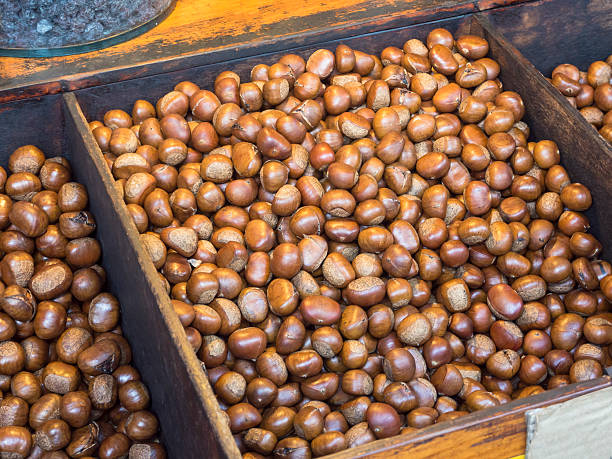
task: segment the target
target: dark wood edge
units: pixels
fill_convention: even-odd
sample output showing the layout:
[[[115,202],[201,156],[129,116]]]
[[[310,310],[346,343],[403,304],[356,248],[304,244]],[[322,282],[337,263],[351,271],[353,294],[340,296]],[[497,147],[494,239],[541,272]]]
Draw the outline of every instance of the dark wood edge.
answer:
[[[411,445],[424,443],[450,434],[455,433],[483,424],[492,422],[501,423],[506,417],[522,414],[531,409],[539,408],[558,403],[608,387],[612,386],[612,379],[608,376],[581,383],[577,383],[555,389],[536,395],[513,401],[495,408],[491,408],[475,412],[457,419],[427,427],[413,433],[375,441],[356,448],[352,448],[326,457],[326,459],[352,459],[360,457],[365,457],[374,452],[379,453],[389,450],[403,449],[408,455]]]
[[[514,401],[499,408],[473,413],[460,419],[421,430],[417,433],[378,441],[329,456],[332,459],[363,457],[374,451],[380,452],[394,448],[409,448],[411,444],[423,443],[447,434],[488,422],[501,420],[508,416],[515,416],[530,409],[561,402],[611,385],[609,376],[597,380],[572,385],[524,399]],[[514,47],[497,32],[487,19],[477,14],[472,20],[472,32],[494,37],[500,46],[513,50],[517,66],[528,75],[536,75],[532,82],[560,106],[554,108],[564,110],[569,118],[573,118],[585,135],[595,136],[603,151],[609,151],[610,147],[597,133],[593,133],[591,127],[547,81],[530,62],[525,59]],[[109,193],[116,205],[117,211],[128,219],[127,211],[123,202],[115,191],[110,173],[104,165],[102,155],[86,126],[86,122],[79,108],[79,115],[85,127],[84,135],[93,146],[97,162],[103,165],[101,174],[110,185]],[[228,450],[224,444],[225,451],[233,456],[238,453],[230,433],[223,420],[218,418],[210,423],[215,427],[224,426],[227,432],[217,432],[216,436],[221,442],[232,443]],[[157,277],[152,263],[147,259],[142,268],[147,272],[152,289],[162,296],[166,295]],[[208,383],[205,379],[204,384],[211,397],[203,397],[202,401],[209,416],[220,411]],[[137,233],[131,222],[125,230],[131,240],[137,241]],[[196,379],[202,371],[197,369],[190,377]],[[180,334],[179,340],[186,344],[184,333]],[[191,350],[186,349],[192,358],[196,359]],[[66,98],[74,98],[74,94],[66,94]],[[194,370],[193,366],[187,365],[188,370]],[[164,310],[164,305],[160,303],[160,309]],[[179,327],[178,319],[174,318]],[[168,320],[167,313],[164,318]],[[136,248],[140,244],[135,243]]]
[[[63,92],[138,78],[221,62],[233,59],[239,54],[241,58],[251,57],[261,54],[282,51],[289,51],[294,48],[313,46],[329,41],[348,38],[359,35],[446,19],[519,3],[526,3],[536,0],[475,0],[468,4],[423,11],[411,16],[406,16],[396,12],[386,17],[377,17],[355,22],[304,32],[290,34],[228,46],[220,46],[207,52],[196,51],[191,54],[163,58],[131,66],[104,69],[98,72],[86,72],[30,83],[0,89],[0,103],[48,94]],[[131,77],[123,74],[127,69],[133,70]]]
[[[149,386],[155,407],[156,393],[169,393],[176,397],[188,396],[179,404],[192,403],[199,403],[201,419],[184,419],[180,421],[188,428],[183,434],[195,436],[206,434],[201,430],[209,427],[220,448],[219,454],[208,454],[212,457],[236,457],[240,454],[233,438],[226,419],[221,411],[202,366],[188,342],[183,327],[174,311],[169,297],[150,258],[140,243],[139,236],[125,205],[115,189],[114,182],[98,146],[89,129],[87,122],[73,93],[65,93],[63,97],[67,113],[66,117],[73,122],[97,176],[103,184],[105,195],[96,197],[97,200],[108,199],[119,220],[122,232],[128,240],[136,258],[132,269],[139,270],[146,280],[147,287],[158,302],[148,306],[155,309],[151,314],[159,314],[174,344],[174,349],[155,349],[155,339],[148,342],[132,342],[132,348],[143,346],[149,351],[160,354],[159,360],[176,358],[180,360],[192,388],[176,387],[175,383],[182,379],[163,381],[163,387],[156,385]],[[170,431],[169,423],[177,423],[182,413],[178,412],[177,417],[160,415],[162,438],[172,458],[172,450],[179,451],[181,445],[176,445],[177,439],[164,436],[164,426]],[[154,368],[139,368],[146,380],[147,373],[155,380]],[[193,450],[187,457],[200,458],[203,451]],[[173,407],[158,406],[158,412],[173,411]],[[139,324],[124,324],[124,329],[137,328]],[[189,400],[190,391],[195,394],[196,400]]]
[[[538,90],[542,91],[550,99],[556,104],[552,108],[563,113],[569,118],[573,118],[573,122],[577,131],[581,136],[590,137],[599,147],[605,153],[612,157],[612,145],[604,139],[568,101],[557,89],[552,86],[541,72],[507,39],[503,35],[491,22],[486,15],[486,13],[481,12],[474,15],[472,21],[472,32],[478,32],[482,31],[487,37],[496,41],[501,47],[506,49],[514,54],[515,62],[520,71],[530,78],[530,83],[536,85]],[[506,8],[509,10],[514,7]]]
[[[610,377],[606,376],[596,380],[574,384],[508,403],[500,407],[476,412],[458,419],[423,429],[415,433],[380,440],[328,456],[331,459],[346,459],[367,456],[375,452],[379,454],[384,451],[401,450],[408,452],[411,445],[420,444],[482,424],[501,421],[508,416],[515,416],[528,410],[561,402],[612,385]],[[498,48],[503,49],[511,55],[513,63],[530,83],[536,85],[538,89],[557,105],[551,109],[562,111],[568,119],[575,123],[577,132],[590,138],[601,150],[612,157],[612,148],[570,104],[518,50],[496,30],[483,13],[477,13],[471,16],[470,33],[483,36],[490,41],[494,40]]]
[[[612,246],[612,233],[606,229],[612,219],[612,208],[607,202],[612,194],[612,182],[608,179],[612,166],[612,146],[601,137],[598,133],[543,76],[503,35],[489,20],[483,13],[471,16],[471,33],[481,35],[489,41],[490,51],[502,65],[502,82],[504,78],[503,74],[508,76],[506,89],[518,91],[525,100],[526,110],[525,119],[539,139],[549,138],[557,142],[561,153],[561,164],[569,171],[572,181],[583,183],[590,187],[593,198],[593,204],[585,213],[591,223],[591,233],[601,241],[604,247]],[[612,253],[608,250],[599,257],[610,261]],[[593,177],[599,178],[593,182]]]
[[[333,49],[342,43],[368,53],[380,52],[384,46],[371,45],[379,40],[386,42],[382,36],[388,37],[393,36],[392,44],[400,46],[403,41],[414,38],[425,40],[428,32],[435,27],[444,27],[458,34],[469,34],[469,21],[472,15],[462,15],[433,22],[413,25],[405,27],[369,33],[320,43],[316,46],[307,46],[260,54],[248,57],[238,56],[229,61],[165,73],[160,75],[146,76],[74,91],[78,101],[89,121],[101,120],[107,110],[122,109],[131,114],[133,102],[140,96],[154,103],[180,81],[189,80],[197,84],[203,89],[213,90],[215,75],[224,70],[231,69],[244,79],[250,79],[251,68],[256,64],[262,63],[271,65],[286,53],[294,53],[306,58],[318,48]]]

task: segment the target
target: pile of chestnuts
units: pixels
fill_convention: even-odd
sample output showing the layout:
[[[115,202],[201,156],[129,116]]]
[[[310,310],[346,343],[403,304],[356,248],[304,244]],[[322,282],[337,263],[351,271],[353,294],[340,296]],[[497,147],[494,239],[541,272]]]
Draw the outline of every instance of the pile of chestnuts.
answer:
[[[383,50],[379,57],[339,45],[334,52],[320,48],[306,59],[289,53],[272,65],[255,65],[249,83],[230,70],[220,73],[211,92],[185,80],[153,104],[137,99],[130,114],[115,108],[89,125],[156,269],[164,283],[191,345],[202,362],[244,458],[321,456],[438,423],[554,388],[599,377],[612,359],[611,266],[598,258],[603,246],[588,231],[591,194],[585,185],[571,182],[554,141],[530,142],[521,95],[502,89],[499,64],[487,56],[489,45],[482,37],[467,35],[456,38],[446,29],[434,29],[424,42],[416,39]]]
[[[120,304],[114,296],[104,290],[106,275],[104,268],[98,264],[101,256],[101,245],[93,236],[96,228],[95,217],[87,210],[88,194],[84,186],[71,180],[71,166],[63,157],[46,158],[39,148],[28,145],[19,148],[10,155],[8,163],[9,174],[0,166],[0,457],[5,458],[109,458],[157,459],[166,457],[164,448],[157,442],[158,420],[149,410],[150,395],[137,370],[131,364],[131,348],[120,328]]]
[[[551,82],[581,114],[608,142],[612,143],[612,54],[604,61],[596,61],[591,64],[586,72],[581,71],[575,66],[571,64],[561,64],[552,71]]]

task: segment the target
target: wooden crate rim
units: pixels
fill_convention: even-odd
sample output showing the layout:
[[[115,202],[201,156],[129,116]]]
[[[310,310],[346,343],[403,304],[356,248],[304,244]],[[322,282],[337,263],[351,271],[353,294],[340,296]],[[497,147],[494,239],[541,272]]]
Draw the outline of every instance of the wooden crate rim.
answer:
[[[586,383],[576,383],[502,405],[498,407],[478,411],[457,419],[423,429],[412,434],[402,435],[380,440],[329,456],[330,459],[347,459],[355,457],[364,457],[373,452],[379,452],[397,448],[405,448],[409,450],[410,446],[423,443],[435,438],[490,422],[496,422],[508,416],[523,413],[529,409],[563,401],[578,395],[584,394],[612,385],[610,377],[606,376]],[[479,32],[492,35],[506,48],[512,51],[519,66],[524,67],[526,73],[538,75],[537,81],[544,89],[550,86],[541,75],[489,22],[482,13],[461,15],[429,21],[417,26],[425,26],[443,22],[459,22],[468,21],[472,32]],[[353,38],[373,36],[413,27],[417,24],[367,32],[345,38]],[[203,388],[204,392],[211,394],[213,398],[206,410],[221,411],[206,377],[202,384],[207,387]],[[256,57],[264,57],[279,51],[280,49],[255,55],[241,56],[229,62]],[[238,453],[231,445],[225,444],[225,452],[230,457]],[[546,93],[559,101],[563,99],[553,88]],[[193,377],[201,381],[197,374],[199,372],[203,373],[201,365],[197,365]],[[125,209],[125,205],[116,192],[114,192],[119,207]],[[222,439],[225,435],[217,435],[229,431],[223,426],[216,436]],[[286,52],[305,47],[300,46],[295,48],[287,49],[280,47]],[[159,278],[154,278],[151,282],[159,284]],[[320,41],[308,46],[316,46],[324,42]],[[569,108],[573,110],[567,101],[563,100]],[[95,148],[101,156],[101,152],[95,144]],[[77,98],[80,91],[75,91]],[[110,172],[105,171],[111,179]],[[366,27],[367,23],[359,26]],[[577,115],[572,112],[572,117]]]
[[[545,392],[525,399],[516,400],[502,406],[469,414],[459,419],[425,428],[416,433],[381,440],[328,457],[336,459],[354,457],[374,451],[378,452],[400,447],[407,447],[429,441],[434,438],[491,421],[500,420],[507,416],[546,404],[560,401],[612,385],[609,376],[584,383],[579,383]],[[226,457],[234,457],[238,451],[201,365],[192,352],[181,353],[192,382],[200,391],[200,400],[211,420],[214,430],[212,434]],[[506,47],[512,51],[519,64],[531,75],[536,69],[513,48],[485,18],[482,13],[470,14],[438,19],[419,24],[413,24],[344,37],[344,39],[366,36],[412,27],[418,25],[429,25],[444,21],[470,19],[472,26],[493,35]],[[90,154],[96,158],[98,165],[103,164],[101,153],[88,127],[77,100],[78,92],[66,92],[62,96],[77,126]],[[174,338],[176,347],[184,350],[187,343],[185,333],[169,305],[171,301],[164,291],[158,306]],[[116,205],[115,209],[123,222],[129,221],[125,205],[112,185],[114,182],[107,168],[102,167],[102,177],[110,187],[109,192]],[[562,106],[564,110],[571,109],[571,117],[576,120],[577,112],[540,76],[536,79],[549,96]],[[143,268],[152,290],[159,292],[160,281],[151,261],[147,257]],[[128,225],[126,233],[131,242],[137,239],[137,233],[133,225]],[[134,245],[137,253],[145,253],[138,241]],[[597,134],[589,131],[584,135],[590,138]],[[260,54],[239,57],[252,59]],[[320,42],[307,45],[312,47],[324,42]],[[263,55],[271,54],[276,51],[266,51]],[[367,21],[358,27],[367,27]],[[291,51],[286,49],[281,46],[282,51]],[[204,65],[214,64],[210,62]]]
[[[428,0],[424,0],[416,5],[414,10],[408,10],[408,2],[404,10],[410,14],[401,14],[394,2],[389,2],[389,12],[384,15],[384,6],[377,5],[376,16],[368,16],[352,22],[340,22],[295,32],[284,33],[270,36],[260,35],[252,37],[248,36],[246,42],[234,42],[224,43],[223,38],[204,39],[199,47],[190,47],[184,44],[179,45],[188,49],[180,56],[167,55],[135,64],[117,64],[111,54],[106,63],[96,70],[88,70],[78,73],[62,74],[44,77],[45,66],[41,65],[40,77],[33,76],[14,81],[10,79],[4,84],[0,81],[0,103],[12,100],[71,91],[145,76],[149,76],[216,63],[231,59],[237,53],[242,53],[242,57],[252,57],[262,53],[295,48],[303,46],[313,46],[331,40],[349,38],[359,34],[360,29],[369,28],[372,32],[423,24],[470,14],[510,5],[536,1],[538,0],[463,0],[454,2],[442,0],[435,9],[427,6]],[[82,66],[82,60],[77,65],[68,63],[68,65]]]

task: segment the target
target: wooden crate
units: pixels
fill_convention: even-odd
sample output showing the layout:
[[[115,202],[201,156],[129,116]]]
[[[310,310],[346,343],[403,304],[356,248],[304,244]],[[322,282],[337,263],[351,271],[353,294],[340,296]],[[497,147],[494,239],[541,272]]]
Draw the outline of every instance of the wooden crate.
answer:
[[[0,106],[0,137],[2,141],[0,152],[0,165],[6,167],[9,155],[20,145],[34,144],[43,150],[47,157],[62,155],[70,160],[74,179],[87,187],[89,195],[89,208],[96,218],[97,229],[96,236],[102,245],[102,264],[107,272],[108,290],[118,297],[121,305],[121,326],[132,347],[133,360],[147,385],[152,397],[152,409],[161,421],[162,441],[166,446],[170,457],[198,457],[204,443],[212,457],[221,457],[236,447],[228,429],[219,417],[212,392],[199,362],[186,340],[183,328],[167,299],[156,272],[143,248],[127,235],[136,231],[123,203],[119,207],[114,191],[114,180],[108,176],[108,168],[91,141],[89,130],[73,94],[49,96],[14,102]],[[198,432],[205,433],[207,441]]]
[[[177,64],[178,70],[80,90],[64,96],[47,96],[36,102],[29,100],[11,103],[9,112],[0,105],[0,135],[8,136],[7,153],[19,144],[38,142],[44,150],[72,152],[77,177],[89,187],[92,198],[92,211],[97,215],[111,287],[124,305],[123,327],[134,348],[135,360],[152,392],[154,409],[160,418],[163,439],[172,458],[213,457],[238,457],[239,453],[199,361],[189,348],[184,331],[174,313],[153,265],[140,247],[138,233],[129,218],[125,205],[113,188],[113,180],[87,127],[86,120],[101,119],[107,109],[120,108],[130,111],[134,101],[140,97],[154,102],[181,80],[190,80],[205,88],[211,88],[215,77],[220,71],[231,69],[246,78],[255,63],[273,63],[280,55],[293,52],[306,56],[319,47],[333,49],[341,42],[360,50],[372,53],[391,45],[401,46],[408,38],[424,38],[434,27],[445,27],[455,33],[473,33],[487,38],[491,46],[490,55],[500,62],[505,89],[515,90],[522,95],[526,105],[526,118],[532,129],[532,139],[553,139],[559,144],[563,163],[574,180],[586,183],[591,188],[595,204],[588,214],[594,234],[607,246],[612,245],[612,235],[606,228],[612,221],[611,210],[607,204],[612,188],[607,176],[612,167],[612,156],[594,129],[581,130],[580,117],[523,56],[499,33],[488,14],[462,16],[418,25],[393,22],[395,28],[381,30],[379,22],[369,21],[351,25],[351,38],[321,42],[321,37],[274,44],[251,44],[248,57],[239,57],[221,62],[206,63],[189,68]],[[609,376],[585,383],[575,384],[420,430],[416,433],[378,441],[336,454],[334,458],[396,456],[434,457],[450,454],[456,457],[509,457],[523,453],[525,444],[525,412],[528,408],[552,404],[611,385]],[[60,127],[43,124],[46,131],[32,134],[37,137],[33,140],[25,134],[11,131],[6,126],[24,126],[26,118],[29,125],[40,126],[31,119],[62,120]],[[512,14],[527,6],[514,6],[503,10]],[[568,0],[555,0],[556,5],[570,5]],[[37,103],[43,107],[39,116]],[[535,2],[547,6],[549,2]],[[610,259],[609,251],[604,257]]]
[[[175,9],[161,24],[138,38],[98,51],[47,59],[35,58],[0,58],[0,102],[52,94],[174,71],[232,59],[237,55],[245,57],[281,49],[353,36],[363,23],[367,23],[369,32],[377,31],[467,14],[530,0],[319,0],[314,2],[307,0],[225,0],[221,2],[204,2],[200,0],[178,0]]]
[[[154,102],[181,80],[190,80],[205,88],[212,87],[215,77],[221,70],[232,69],[246,79],[253,65],[261,62],[270,64],[290,50],[305,57],[319,47],[333,48],[341,42],[367,52],[379,52],[386,45],[400,45],[409,38],[424,38],[433,27],[445,27],[456,33],[473,33],[486,37],[491,43],[491,56],[498,60],[503,68],[501,76],[506,88],[520,92],[526,101],[527,119],[531,126],[534,139],[552,138],[558,142],[562,152],[567,153],[579,148],[584,154],[580,156],[565,154],[562,159],[573,177],[589,183],[593,191],[595,202],[603,203],[612,190],[604,172],[612,163],[612,157],[605,156],[598,162],[602,149],[594,130],[585,136],[567,135],[575,121],[575,113],[568,113],[558,106],[559,114],[553,118],[542,116],[543,112],[558,104],[551,91],[542,91],[547,83],[520,54],[501,37],[484,17],[465,16],[437,22],[368,34],[367,24],[359,29],[360,34],[348,39],[330,41],[315,47],[302,47],[214,64],[77,91],[77,98],[88,120],[100,119],[109,108],[121,108],[129,111],[134,100],[141,97]],[[528,407],[543,406],[610,385],[609,378],[603,378],[597,381],[555,390],[524,400],[515,401],[496,410],[488,410],[470,415],[449,423],[432,426],[414,434],[382,440],[338,454],[334,457],[373,457],[405,451],[420,457],[447,452],[469,456],[485,454],[489,457],[506,457],[521,453],[524,449],[525,439],[524,413]],[[612,243],[612,239],[602,230],[612,217],[605,205],[596,204],[589,214],[596,234],[607,243]],[[117,196],[117,207],[124,206]],[[236,453],[228,450],[227,455]]]
[[[549,0],[538,0],[518,7],[505,7],[481,13],[501,33],[545,76],[550,77],[553,69],[559,64],[570,63],[585,71],[594,60],[605,60],[612,52],[612,4],[604,0],[577,0],[571,1]]]
[[[510,7],[479,14],[479,20],[487,30],[494,30],[503,37],[498,44],[508,50],[514,45],[519,51],[514,53],[516,65],[509,66],[506,73],[511,76],[502,80],[509,87],[516,83],[516,87],[528,104],[527,121],[534,129],[535,138],[543,138],[547,135],[557,141],[565,154],[562,158],[563,163],[571,172],[573,180],[588,184],[594,194],[604,198],[595,203],[587,214],[591,219],[596,218],[593,230],[607,248],[612,240],[612,232],[606,230],[605,222],[611,222],[612,208],[605,198],[611,196],[610,180],[596,180],[596,177],[605,177],[611,171],[609,161],[612,156],[612,147],[542,75],[549,77],[556,66],[563,63],[571,63],[586,71],[591,62],[606,59],[612,52],[612,2],[595,0],[541,0],[518,7]],[[522,75],[531,75],[533,79],[522,79]],[[567,22],[567,18],[571,18],[571,27]]]

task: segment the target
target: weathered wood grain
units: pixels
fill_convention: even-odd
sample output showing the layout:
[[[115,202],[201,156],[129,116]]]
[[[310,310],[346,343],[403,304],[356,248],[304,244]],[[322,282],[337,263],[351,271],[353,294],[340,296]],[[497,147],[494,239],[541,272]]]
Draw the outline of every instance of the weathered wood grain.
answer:
[[[9,155],[18,147],[25,144],[35,144],[49,157],[61,155],[70,159],[74,179],[85,185],[89,193],[89,206],[96,219],[97,227],[96,235],[103,248],[102,262],[107,274],[109,291],[118,297],[122,307],[121,326],[131,345],[134,363],[152,394],[152,408],[160,420],[162,440],[168,449],[169,457],[200,458],[202,451],[208,451],[210,457],[236,457],[239,453],[199,362],[193,352],[167,295],[158,282],[157,273],[148,256],[138,242],[138,235],[122,201],[119,207],[112,178],[91,135],[73,94],[47,96],[14,102],[0,106],[0,165],[6,167]]]
[[[501,78],[506,89],[517,91],[525,101],[526,109],[525,120],[531,128],[531,139],[552,139],[558,144],[561,154],[561,163],[568,170],[572,181],[587,184],[593,196],[593,204],[586,214],[590,220],[592,233],[601,241],[604,247],[612,247],[612,233],[609,229],[612,218],[612,207],[609,202],[612,191],[612,182],[609,177],[612,166],[612,146],[599,135],[592,127],[541,74],[490,22],[486,15],[479,15],[473,23],[472,33],[482,34],[489,40],[491,52],[503,67]],[[542,36],[538,43],[552,53],[556,50]],[[609,249],[604,252],[603,258],[610,260],[612,255]],[[558,4],[564,4],[567,0],[554,0]],[[590,38],[604,40],[605,36]],[[608,4],[607,9],[612,9],[612,4]]]
[[[540,71],[550,78],[553,68],[562,63],[571,63],[585,71],[594,60],[605,60],[608,55],[612,54],[612,2],[604,0],[540,0],[523,5],[519,8],[509,7],[489,11],[483,15]]]
[[[461,418],[422,429],[416,433],[398,436],[373,442],[357,448],[353,448],[325,457],[329,459],[352,459],[359,458],[382,459],[406,457],[425,458],[450,457],[454,459],[473,458],[504,459],[525,453],[526,433],[525,412],[529,409],[547,406],[604,388],[612,385],[609,376],[588,382],[556,389],[524,399],[516,400],[496,408],[473,413]]]
[[[165,21],[140,37],[103,50],[76,55],[51,58],[0,58],[0,102],[70,90],[182,69],[242,57],[360,34],[366,21],[368,32],[372,32],[470,13],[528,0],[319,0],[227,0],[220,2],[204,2],[200,0],[179,0],[175,9]]]
[[[270,65],[278,61],[280,57],[288,53],[295,53],[306,59],[314,51],[322,47],[333,50],[338,44],[342,43],[364,52],[379,53],[386,46],[402,46],[405,41],[412,38],[425,40],[430,30],[435,27],[444,27],[455,33],[468,33],[470,23],[465,17],[437,20],[434,25],[430,23],[409,26],[392,30],[368,33],[368,25],[364,24],[361,30],[361,34],[342,39],[329,40],[318,44],[280,50],[249,57],[241,57],[222,62],[187,68],[183,70],[138,78],[74,91],[88,120],[101,119],[107,110],[118,108],[131,112],[133,103],[138,99],[146,99],[154,104],[158,99],[171,90],[180,81],[189,80],[204,88],[213,89],[215,77],[221,72],[230,69],[239,74],[244,81],[250,81],[250,72],[253,66],[262,63]]]
[[[60,94],[44,97],[38,97],[23,101],[18,101],[0,105],[0,158],[5,163],[9,156],[15,148],[24,144],[34,144],[40,147],[43,151],[56,154],[60,154],[64,149],[64,137],[63,133],[64,119],[64,113],[62,109],[62,102]],[[39,120],[49,120],[43,124]],[[67,155],[71,153],[70,149],[67,149]]]
[[[204,450],[211,457],[235,457],[239,452],[200,363],[188,342],[184,330],[160,281],[156,270],[140,242],[138,233],[122,200],[116,192],[114,181],[73,94],[64,94],[66,126],[66,143],[74,151],[73,166],[80,182],[86,185],[91,198],[90,208],[96,219],[110,289],[118,295],[122,305],[122,329],[132,345],[135,362],[152,395],[152,404],[160,419],[162,440],[169,452],[169,457],[199,458]]]
[[[111,285],[132,308],[123,315],[126,334],[133,342],[136,363],[143,366],[144,379],[150,378],[155,404],[172,457],[235,457],[238,452],[200,365],[189,348],[183,331],[171,308],[150,260],[144,257],[125,207],[112,186],[112,180],[72,95],[65,95],[66,107],[62,110],[62,97],[50,96],[0,106],[0,122],[10,119],[14,126],[26,127],[50,124],[42,134],[36,134],[43,144],[78,154],[88,153],[79,168],[84,183],[97,180],[92,189],[106,199],[96,200],[95,211],[108,216],[108,238],[103,244],[106,263],[114,263],[109,257],[127,260],[117,270],[119,277],[110,278]],[[389,18],[382,19],[378,16],[346,17],[346,24],[329,30],[329,34],[313,37],[313,33],[303,33],[296,37],[280,37],[276,43],[253,39],[247,48],[232,47],[227,42],[210,56],[186,54],[184,58],[137,66],[125,74],[121,68],[100,73],[92,81],[86,68],[70,82],[76,87],[83,83],[97,84],[112,76],[123,75],[126,81],[77,91],[77,97],[88,119],[100,118],[109,107],[129,109],[136,98],[145,98],[153,102],[181,80],[190,79],[210,89],[216,73],[231,68],[245,77],[256,62],[274,62],[287,45],[303,56],[319,47],[333,48],[341,41],[361,50],[377,53],[387,45],[401,45],[408,38],[424,38],[433,27],[442,26],[454,31],[471,32],[488,38],[491,44],[491,55],[500,62],[505,87],[520,92],[526,103],[526,120],[532,125],[532,139],[550,138],[558,142],[563,154],[563,162],[573,178],[589,185],[596,203],[589,215],[596,235],[606,244],[612,244],[611,235],[607,228],[612,221],[612,210],[606,209],[612,186],[608,179],[612,157],[597,137],[580,130],[581,119],[577,113],[568,111],[566,101],[552,89],[534,67],[509,44],[485,18],[456,17],[432,23],[406,27],[416,16],[401,17],[391,12]],[[476,457],[508,457],[524,453],[525,439],[524,411],[529,408],[543,406],[609,386],[610,378],[605,378],[558,389],[493,409],[471,414],[459,420],[430,427],[415,434],[387,439],[337,454],[334,459],[358,457]],[[5,125],[0,131],[13,141],[24,134],[11,132]],[[477,2],[482,7],[496,6],[498,2]],[[64,81],[52,91],[71,87]],[[384,2],[387,8],[402,6],[393,2]],[[69,134],[62,140],[64,121]],[[382,7],[380,2],[371,2],[374,9]],[[156,75],[167,67],[173,72]],[[128,279],[137,279],[137,289]],[[442,8],[440,17],[450,13]],[[156,370],[162,360],[164,369]],[[36,103],[48,104],[41,109]]]

